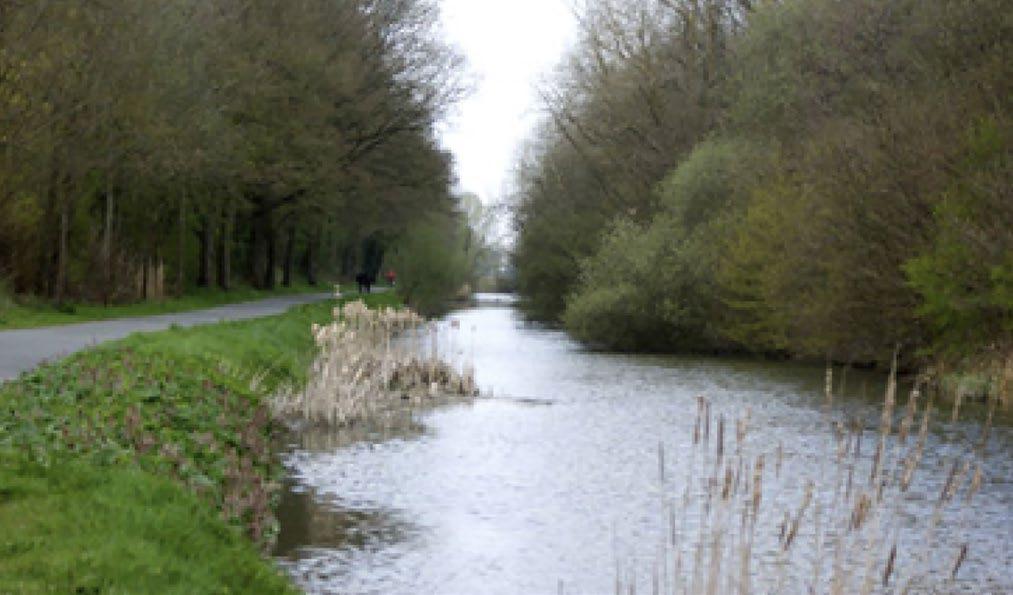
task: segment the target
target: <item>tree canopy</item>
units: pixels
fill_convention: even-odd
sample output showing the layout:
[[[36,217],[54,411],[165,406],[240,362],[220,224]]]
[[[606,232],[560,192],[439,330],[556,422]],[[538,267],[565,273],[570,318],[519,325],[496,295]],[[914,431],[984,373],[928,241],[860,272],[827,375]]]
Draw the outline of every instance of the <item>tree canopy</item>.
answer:
[[[533,315],[562,322],[580,338],[601,346],[624,349],[740,350],[787,353],[852,361],[888,361],[897,344],[915,350],[1009,350],[1012,344],[1013,200],[1010,196],[1010,11],[1001,0],[970,3],[954,0],[789,0],[762,2],[743,0],[588,0],[581,7],[581,41],[542,94],[546,122],[519,163],[515,202],[518,284]]]
[[[362,265],[361,246],[367,237],[389,242],[423,213],[452,215],[457,207],[451,192],[451,159],[437,144],[433,126],[464,93],[461,56],[443,41],[435,0],[168,0],[55,0],[47,2],[4,2],[0,8],[0,270],[16,290],[55,298],[130,299],[216,283],[226,288],[236,278],[267,288],[301,271],[312,283],[323,270],[351,271]]]

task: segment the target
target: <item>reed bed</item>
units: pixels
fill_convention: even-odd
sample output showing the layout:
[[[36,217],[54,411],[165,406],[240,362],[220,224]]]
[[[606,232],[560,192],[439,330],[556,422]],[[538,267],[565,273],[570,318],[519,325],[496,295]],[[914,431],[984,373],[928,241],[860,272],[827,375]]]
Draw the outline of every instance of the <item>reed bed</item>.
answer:
[[[325,426],[346,426],[371,419],[396,409],[454,398],[470,398],[479,394],[470,365],[455,365],[440,352],[441,341],[439,327],[409,309],[370,309],[361,301],[353,301],[333,310],[333,321],[324,325],[313,325],[312,331],[319,352],[312,364],[308,382],[302,390],[282,390],[271,402],[277,416]]]
[[[891,372],[877,424],[844,417],[833,410],[832,372],[828,370],[822,422],[829,429],[822,444],[813,444],[812,455],[832,453],[805,473],[796,470],[786,458],[782,444],[755,444],[751,441],[749,409],[731,414],[715,411],[709,399],[698,397],[692,444],[684,477],[666,477],[664,445],[658,444],[658,472],[665,537],[652,561],[616,558],[615,594],[631,595],[646,588],[653,594],[827,593],[832,594],[990,592],[991,587],[960,580],[971,553],[964,528],[984,479],[982,468],[990,429],[987,421],[972,443],[947,448],[944,473],[928,473],[919,484],[918,470],[923,467],[932,421],[937,412],[916,383],[903,404],[898,404],[896,371]]]

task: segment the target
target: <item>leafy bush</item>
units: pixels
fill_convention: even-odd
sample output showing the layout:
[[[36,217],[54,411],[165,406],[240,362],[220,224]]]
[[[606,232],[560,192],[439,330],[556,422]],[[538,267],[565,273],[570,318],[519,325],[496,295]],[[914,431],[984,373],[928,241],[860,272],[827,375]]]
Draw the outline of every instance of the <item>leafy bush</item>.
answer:
[[[735,139],[703,142],[684,163],[662,182],[657,191],[663,210],[647,227],[620,219],[594,256],[583,261],[581,282],[568,300],[563,322],[581,340],[617,349],[664,349],[719,350],[736,346],[721,334],[718,322],[725,317],[716,276],[717,266],[749,194],[749,190],[766,171],[768,159],[765,153],[749,142]]]
[[[917,312],[933,326],[940,349],[958,351],[989,346],[1010,345],[1013,338],[1013,198],[1009,195],[1013,186],[1009,158],[1009,129],[1001,127],[994,119],[985,119],[971,130],[960,175],[945,193],[934,210],[935,232],[931,243],[924,252],[907,263],[905,269],[909,282],[922,300]]]
[[[618,220],[605,239],[600,250],[582,264],[582,278],[577,290],[567,300],[563,321],[567,329],[578,339],[598,346],[624,350],[661,348],[670,336],[658,302],[659,279],[655,276],[661,249],[660,234],[651,232],[627,220]]]
[[[431,313],[439,310],[447,300],[453,297],[472,279],[474,271],[474,260],[469,252],[467,228],[455,218],[433,218],[414,223],[399,240],[387,256],[384,269],[394,269],[397,275],[397,291],[409,305],[423,313]]]

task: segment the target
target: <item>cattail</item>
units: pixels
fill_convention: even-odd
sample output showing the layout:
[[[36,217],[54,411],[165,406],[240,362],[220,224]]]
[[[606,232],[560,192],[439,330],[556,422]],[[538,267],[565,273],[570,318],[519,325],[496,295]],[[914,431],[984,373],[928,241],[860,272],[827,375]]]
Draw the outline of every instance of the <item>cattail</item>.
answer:
[[[880,471],[880,465],[881,459],[885,445],[882,437],[877,443],[877,447],[874,453],[872,466],[871,464],[869,482],[871,486],[875,484]]]
[[[436,393],[475,396],[473,371],[465,368],[458,372],[447,362],[430,358],[423,364],[418,356],[389,348],[393,333],[419,328],[424,321],[420,316],[408,310],[371,310],[358,300],[334,309],[334,319],[329,325],[317,325],[311,329],[320,351],[311,368],[310,380],[303,391],[283,391],[272,401],[272,409],[279,415],[299,414],[310,421],[333,425],[344,425],[385,409],[381,402],[408,401],[417,402]],[[422,343],[415,343],[415,353],[423,353]]]
[[[868,515],[872,502],[870,497],[866,493],[861,493],[858,498],[853,509],[851,519],[851,529],[856,530],[860,529],[864,523]]]
[[[989,406],[986,420],[984,425],[983,425],[979,442],[976,448],[979,453],[983,454],[987,445],[991,428],[992,427],[995,408],[996,404],[995,400],[992,400]]]
[[[752,506],[754,522],[758,514],[760,505],[762,500],[763,481],[764,457],[761,453],[757,459],[753,475],[753,483]]]
[[[779,478],[781,470],[783,458],[783,444],[779,441],[776,452],[775,473],[775,477]]]
[[[693,444],[696,445],[700,443],[701,433],[701,422],[703,406],[704,397],[698,395],[697,400],[697,410],[694,429],[693,440]]]
[[[886,441],[892,430],[893,413],[897,387],[897,370],[899,350],[899,346],[894,350],[887,386],[882,414],[878,441],[870,473],[870,485],[876,485],[878,477],[882,470],[882,464],[886,446]]]
[[[920,393],[917,384],[912,390],[909,397],[904,418],[902,419],[898,434],[898,438],[900,443],[904,444],[917,411],[917,403]]]
[[[883,411],[881,421],[880,435],[884,437],[890,435],[892,428],[892,418],[895,404],[897,385],[897,373],[899,350],[899,345],[895,350],[893,356],[887,386]]]
[[[709,443],[711,409],[709,400],[704,400],[704,417],[703,434],[704,442]]]
[[[674,547],[677,543],[677,530],[674,500],[669,500],[668,506],[669,520],[669,535],[670,537],[669,544]]]
[[[883,587],[887,587],[894,568],[894,566],[897,550],[897,546],[895,543],[891,548],[887,561],[883,576],[882,583]]]
[[[960,548],[951,573],[951,580],[955,580],[958,572],[962,564],[966,558],[967,553],[968,549],[968,545],[965,541]]]
[[[723,458],[724,442],[724,415],[720,413],[718,421],[716,441],[717,442],[716,451],[716,461],[719,466]]]
[[[832,366],[828,364],[825,375],[825,408],[828,413],[831,410],[833,405],[833,371]]]
[[[965,502],[969,502],[974,495],[980,488],[982,481],[982,469],[980,463],[978,463],[974,474],[965,498]]]
[[[944,504],[950,500],[956,491],[963,473],[960,469],[960,462],[955,460],[945,483],[942,489],[938,500],[940,504]],[[964,469],[969,468],[969,462],[965,462]]]
[[[928,402],[922,416],[921,424],[916,445],[913,451],[907,458],[900,485],[901,491],[906,492],[911,482],[916,467],[922,456],[927,439],[928,429],[932,411],[931,402]]]
[[[955,396],[952,411],[951,418],[951,422],[956,422],[959,416],[959,412],[961,405],[963,396],[963,392],[958,386]]]
[[[665,458],[664,443],[659,440],[658,447],[658,467],[659,479],[660,483],[664,484],[665,480]]]
[[[745,440],[748,431],[748,427],[751,415],[751,407],[746,407],[744,416],[736,421],[736,432],[737,448],[739,452],[741,452],[741,448]]]
[[[787,535],[785,538],[783,549],[786,550],[790,548],[796,536],[802,519],[812,499],[814,485],[812,481],[807,482],[802,501],[794,519],[793,519]]]

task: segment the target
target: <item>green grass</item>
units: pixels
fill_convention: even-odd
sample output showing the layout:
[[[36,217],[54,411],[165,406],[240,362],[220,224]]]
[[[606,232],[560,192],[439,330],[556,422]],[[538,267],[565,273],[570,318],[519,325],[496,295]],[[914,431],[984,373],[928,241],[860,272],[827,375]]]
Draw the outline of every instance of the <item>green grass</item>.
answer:
[[[0,387],[0,592],[285,592],[288,583],[257,555],[256,544],[265,545],[276,530],[272,512],[281,470],[272,447],[280,429],[268,416],[266,399],[278,385],[302,383],[315,350],[309,330],[311,323],[329,321],[334,301],[296,307],[279,316],[138,335],[84,352],[32,371]],[[366,299],[371,306],[398,305],[394,294],[374,294]]]
[[[111,468],[74,460],[44,466],[18,457],[0,459],[0,565],[0,593],[290,593],[296,591],[279,571],[264,562],[241,532],[221,521],[207,504],[169,480],[132,468]]]
[[[259,290],[248,287],[237,287],[229,291],[213,288],[196,288],[182,296],[158,300],[106,306],[88,303],[66,303],[61,306],[35,298],[26,297],[0,299],[0,330],[51,326],[117,318],[182,312],[247,301],[251,301],[276,296],[330,291],[332,284],[320,284],[313,286],[306,284],[295,284],[290,287],[279,287],[274,290]]]

